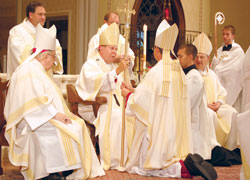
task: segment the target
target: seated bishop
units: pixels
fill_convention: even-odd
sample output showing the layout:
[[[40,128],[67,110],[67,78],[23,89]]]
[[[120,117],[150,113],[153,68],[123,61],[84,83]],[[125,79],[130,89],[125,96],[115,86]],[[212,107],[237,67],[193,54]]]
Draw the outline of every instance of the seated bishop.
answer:
[[[51,78],[46,73],[51,69],[56,59],[56,29],[54,25],[49,29],[44,29],[38,24],[36,31],[36,35],[33,54],[23,63],[16,69],[11,78],[5,105],[4,112],[7,122],[5,136],[9,144],[9,159],[12,164],[20,167],[21,172],[25,179],[39,179],[48,176],[56,175],[67,176],[67,179],[86,179],[92,177],[101,176],[106,174],[100,164],[90,139],[87,128],[83,120],[71,113],[68,108],[60,90]]]
[[[125,69],[129,67],[130,61],[127,59],[121,59],[118,65],[114,63],[117,51],[117,46],[119,39],[119,29],[118,24],[114,23],[106,27],[106,29],[100,34],[98,52],[97,57],[88,59],[83,65],[79,77],[76,82],[76,90],[81,98],[86,101],[94,101],[97,96],[103,96],[107,98],[107,103],[100,106],[97,113],[97,118],[91,118],[92,106],[80,104],[78,108],[81,116],[90,123],[93,123],[96,129],[96,134],[99,138],[100,158],[102,166],[105,170],[112,169],[117,169],[120,167],[121,153],[121,139],[122,117],[122,106],[123,100],[121,96],[120,87],[123,77],[122,75]],[[126,146],[124,147],[125,155],[124,159],[126,159]]]
[[[212,50],[212,45],[205,33],[201,33],[200,35],[196,37],[195,41],[192,43],[197,47],[198,53],[195,62],[197,68],[201,74],[203,78],[205,86],[205,91],[207,99],[208,114],[213,121],[216,134],[217,141],[224,147],[228,149],[232,150],[238,147],[239,143],[238,142],[238,137],[237,128],[235,120],[238,113],[234,108],[226,103],[227,93],[225,89],[221,84],[217,76],[213,71],[209,69],[209,56]]]

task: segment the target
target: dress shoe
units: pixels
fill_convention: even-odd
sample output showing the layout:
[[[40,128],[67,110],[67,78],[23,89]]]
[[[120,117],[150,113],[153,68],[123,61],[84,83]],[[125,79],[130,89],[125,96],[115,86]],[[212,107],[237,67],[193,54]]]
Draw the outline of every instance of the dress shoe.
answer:
[[[204,160],[200,155],[196,154],[189,154],[186,158],[184,162],[184,163],[186,167],[190,173],[191,175],[198,176],[202,176],[204,179],[209,180],[216,180],[217,178],[217,174],[215,170],[212,165]]]

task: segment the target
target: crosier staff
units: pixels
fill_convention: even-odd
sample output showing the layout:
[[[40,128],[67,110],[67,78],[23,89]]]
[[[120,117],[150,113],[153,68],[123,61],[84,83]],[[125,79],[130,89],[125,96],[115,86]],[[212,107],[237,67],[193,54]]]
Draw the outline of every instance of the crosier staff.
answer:
[[[225,20],[225,17],[223,13],[221,12],[217,12],[215,15],[215,32],[213,33],[215,33],[214,37],[214,41],[215,53],[216,58],[217,56],[217,21],[219,25],[220,24],[223,24]]]
[[[128,56],[128,48],[129,42],[128,44],[129,28],[129,18],[131,14],[135,15],[135,10],[129,10],[129,5],[128,0],[126,0],[126,7],[122,10],[118,9],[118,12],[121,12],[126,14],[125,31],[125,58],[129,57]],[[126,98],[123,98],[122,113],[122,124],[121,141],[121,156],[120,165],[121,169],[123,167],[124,159],[124,147],[125,129],[125,106]],[[129,72],[127,68],[124,71],[124,80],[126,83],[130,83],[130,81]]]

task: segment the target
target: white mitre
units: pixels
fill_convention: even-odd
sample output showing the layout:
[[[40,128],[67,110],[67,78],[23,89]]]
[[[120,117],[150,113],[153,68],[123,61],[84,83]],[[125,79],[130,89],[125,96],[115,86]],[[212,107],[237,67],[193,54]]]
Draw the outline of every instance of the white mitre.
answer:
[[[178,34],[178,28],[176,24],[174,24],[171,26],[169,25],[165,19],[160,23],[160,24],[157,29],[155,41],[155,46],[156,46],[165,50],[169,50],[173,52],[173,50]]]
[[[166,20],[164,19],[159,25],[156,32],[155,42],[155,46],[162,48],[161,45],[162,40],[162,36],[163,30],[164,32],[167,28],[171,27],[170,26]]]
[[[170,52],[174,53],[173,49],[178,35],[178,28],[176,24],[174,24],[171,26],[169,25],[165,19],[160,23],[160,24],[157,29],[155,42],[155,46],[156,46],[163,49],[162,59],[163,61],[163,80],[161,89],[160,94],[162,96],[169,97],[169,88],[171,79],[170,75],[171,67],[172,60],[170,56]]]
[[[32,60],[41,52],[47,50],[56,50],[56,33],[57,31],[55,26],[54,25],[49,28],[50,29],[44,28],[43,28],[39,23],[36,28],[36,33],[34,45],[33,52],[33,54],[26,59],[24,63],[27,63]]]
[[[57,31],[55,26],[54,25],[48,29],[44,28],[39,24],[38,24],[36,28],[36,35],[34,44],[34,48],[36,48],[38,50],[55,50],[56,48],[56,33]]]
[[[212,50],[212,44],[211,42],[205,33],[202,32],[202,33],[198,35],[195,39],[193,43],[194,47],[195,45],[199,54],[200,53],[205,54],[209,56]]]
[[[100,34],[99,45],[112,45],[117,46],[118,44],[120,32],[119,34],[119,28],[117,24],[115,23],[113,23],[110,25]]]

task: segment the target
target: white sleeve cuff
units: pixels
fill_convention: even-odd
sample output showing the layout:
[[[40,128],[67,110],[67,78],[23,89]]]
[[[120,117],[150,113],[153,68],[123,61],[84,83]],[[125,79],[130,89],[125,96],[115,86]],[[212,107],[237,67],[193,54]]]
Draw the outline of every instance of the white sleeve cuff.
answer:
[[[48,121],[54,117],[57,113],[58,112],[52,104],[47,107],[40,109],[37,110],[26,115],[24,118],[32,130],[34,130]]]

